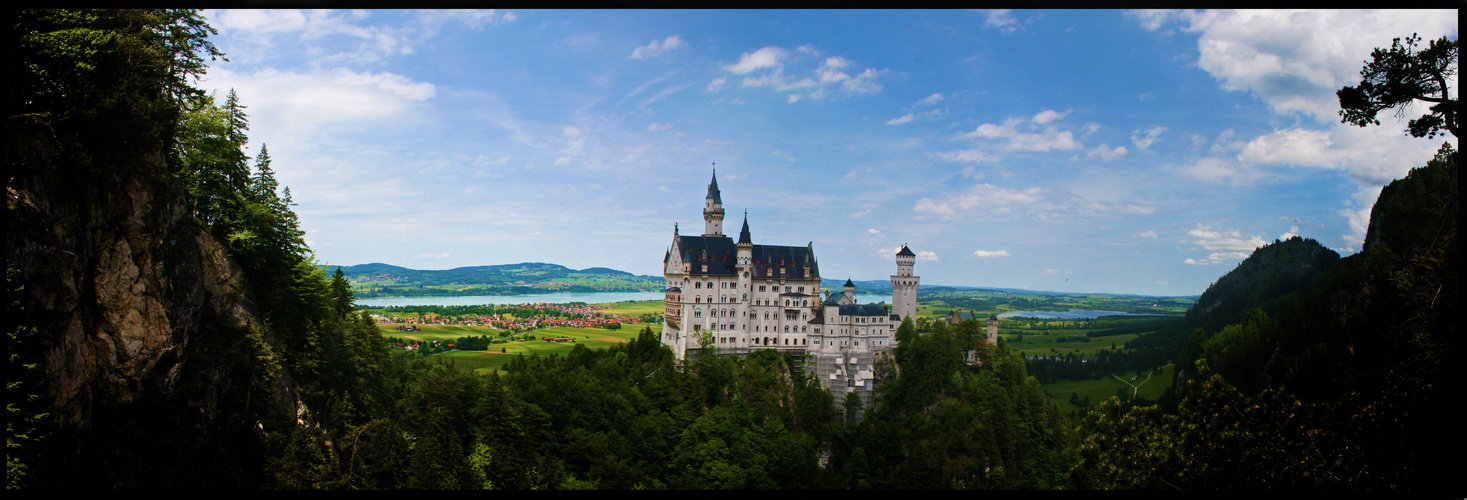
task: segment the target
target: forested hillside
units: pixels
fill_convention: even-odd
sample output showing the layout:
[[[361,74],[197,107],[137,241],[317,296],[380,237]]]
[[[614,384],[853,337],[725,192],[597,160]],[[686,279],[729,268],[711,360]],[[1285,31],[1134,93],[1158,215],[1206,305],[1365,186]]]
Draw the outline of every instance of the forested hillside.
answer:
[[[1127,348],[1155,353],[1156,358],[1179,361],[1182,368],[1175,372],[1177,380],[1183,380],[1192,373],[1189,361],[1196,358],[1196,341],[1192,351],[1185,350],[1190,335],[1199,329],[1213,331],[1241,321],[1250,309],[1259,309],[1268,313],[1274,312],[1315,283],[1320,276],[1336,267],[1340,259],[1338,254],[1313,240],[1296,236],[1286,240],[1274,242],[1255,249],[1251,255],[1208,287],[1190,310],[1180,319],[1151,334],[1145,335],[1127,343]],[[1175,408],[1177,396],[1173,390],[1163,396],[1162,404]]]
[[[1078,487],[1135,488],[1201,488],[1316,487],[1461,491],[1454,475],[1464,439],[1453,401],[1459,399],[1454,381],[1463,379],[1455,349],[1460,330],[1458,283],[1456,152],[1447,143],[1432,161],[1385,187],[1372,212],[1369,235],[1362,252],[1341,260],[1337,268],[1318,277],[1316,285],[1286,298],[1276,312],[1266,313],[1256,301],[1242,319],[1217,330],[1200,329],[1188,338],[1180,368],[1196,374],[1184,381],[1175,410],[1160,406],[1127,408],[1112,401],[1091,414],[1084,424],[1083,463],[1071,473]]]

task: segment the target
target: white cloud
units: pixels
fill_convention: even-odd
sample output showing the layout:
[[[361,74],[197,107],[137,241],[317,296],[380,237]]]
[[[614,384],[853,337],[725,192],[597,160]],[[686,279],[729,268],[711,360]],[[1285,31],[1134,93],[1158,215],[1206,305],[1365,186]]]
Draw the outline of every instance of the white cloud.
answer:
[[[779,60],[787,55],[787,51],[778,47],[768,46],[751,53],[744,53],[737,63],[725,66],[724,69],[736,75],[743,75],[761,68],[780,66]]]
[[[1109,162],[1124,156],[1128,153],[1127,149],[1123,146],[1119,146],[1112,149],[1107,144],[1103,144],[1088,151],[1086,155],[1086,160],[1098,157],[1104,161]]]
[[[919,118],[930,120],[946,114],[946,110],[942,109],[933,109],[928,111],[919,113],[909,113],[901,117],[895,118],[886,122],[889,125],[898,125],[907,123]]]
[[[1043,189],[1036,187],[1021,190],[1002,187],[984,183],[975,185],[963,192],[945,194],[937,200],[929,197],[920,199],[915,206],[915,211],[920,214],[927,213],[947,217],[951,217],[976,208],[989,208],[994,207],[1001,209],[1014,204],[1030,204],[1040,201],[1043,194]]]
[[[279,10],[231,9],[205,12],[212,25],[223,34],[235,38],[230,58],[238,62],[249,62],[267,58],[267,52],[280,47],[307,56],[317,65],[345,62],[359,64],[374,63],[391,56],[412,54],[417,46],[436,36],[446,22],[459,22],[475,31],[502,18],[506,23],[513,20],[511,16],[497,17],[494,10],[426,10],[414,12],[407,21],[397,26],[364,24],[372,16],[369,11],[313,10]],[[345,37],[356,42],[343,44],[333,37]]]
[[[1073,109],[1062,112],[1057,112],[1053,110],[1045,110],[1035,115],[1032,119],[1035,123],[1043,124],[1047,124],[1056,120],[1061,119],[1070,113]]]
[[[1001,125],[986,123],[979,126],[975,130],[963,135],[968,138],[1008,139],[1007,149],[1016,150],[1045,152],[1053,150],[1070,150],[1079,149],[1083,146],[1074,138],[1072,130],[1061,130],[1054,126],[1047,126],[1037,132],[1019,132],[1018,127],[1024,121],[1017,118],[1010,118]]]
[[[1136,233],[1132,236],[1139,238],[1149,238],[1154,239],[1158,238],[1157,233],[1153,230],[1149,230],[1140,233]]]
[[[1390,47],[1391,39],[1417,33],[1427,40],[1457,34],[1458,11],[1406,10],[1253,10],[1196,12],[1154,11],[1132,13],[1145,28],[1153,30],[1175,23],[1190,32],[1199,32],[1197,66],[1220,80],[1223,89],[1250,92],[1280,114],[1302,113],[1324,123],[1337,121],[1338,102],[1335,92],[1343,86],[1357,84],[1362,64],[1376,47]]]
[[[715,93],[723,89],[727,82],[727,78],[723,77],[719,77],[711,81],[705,89],[708,92]]]
[[[1331,168],[1337,163],[1332,157],[1330,134],[1324,131],[1300,129],[1276,130],[1272,133],[1256,137],[1245,145],[1238,157],[1242,161],[1254,164],[1272,164]]]
[[[653,40],[647,45],[636,47],[628,57],[630,59],[645,59],[663,54],[669,51],[689,46],[679,37],[675,35],[669,36],[662,40]]]
[[[778,47],[768,46],[751,53],[744,53],[737,63],[724,66],[725,70],[735,75],[744,75],[740,87],[769,87],[778,92],[796,92],[786,97],[787,102],[794,103],[804,98],[823,99],[829,96],[832,90],[839,90],[848,95],[855,95],[879,92],[884,87],[874,81],[885,71],[868,68],[853,76],[842,70],[855,64],[850,60],[839,56],[826,57],[811,72],[811,76],[797,78],[785,74],[785,62],[800,62],[802,57],[791,57],[791,52]],[[814,55],[819,52],[806,44],[795,51],[802,55]],[[707,87],[707,91],[715,92],[723,88],[724,82],[716,80]],[[773,68],[758,75],[751,74],[765,68]]]
[[[916,255],[917,260],[928,261],[937,261],[938,257],[935,252],[927,251],[919,251]]]
[[[949,161],[973,163],[974,162],[994,162],[999,161],[997,157],[984,151],[972,149],[934,153],[936,157]]]
[[[1057,270],[1052,268],[1048,268],[1043,271],[1042,270],[1042,274],[1049,275],[1057,275],[1061,273]]]
[[[436,254],[432,253],[426,253],[424,254],[420,254],[413,256],[419,258],[433,258],[442,259],[450,257],[450,253],[440,253]]]
[[[1150,129],[1146,130],[1144,136],[1140,129],[1132,131],[1131,139],[1133,143],[1138,149],[1145,150],[1149,148],[1153,143],[1157,141],[1159,136],[1167,130],[1164,126],[1157,126]]]
[[[998,28],[1003,34],[1011,34],[1020,29],[1019,23],[1012,15],[1012,11],[1008,9],[992,9],[988,11],[984,24],[984,28]]]
[[[984,250],[978,250],[973,253],[978,257],[983,258],[991,258],[1008,257],[1012,255],[1005,250],[992,251]]]
[[[199,86],[222,97],[231,88],[235,89],[242,102],[248,103],[254,130],[272,130],[298,137],[321,133],[321,126],[344,123],[369,123],[397,116],[436,96],[436,87],[431,83],[415,81],[405,76],[392,73],[354,72],[346,69],[318,70],[307,73],[285,72],[269,69],[250,74],[238,74],[225,69],[212,69]]]
[[[930,105],[934,105],[938,102],[945,98],[942,93],[935,93],[923,99],[916,102],[915,105],[919,106]]]
[[[1230,159],[1208,157],[1198,159],[1190,164],[1175,168],[1176,171],[1185,176],[1208,183],[1238,186],[1250,184],[1264,177],[1266,175],[1249,165]]]
[[[650,132],[657,132],[664,131],[672,129],[674,125],[670,123],[658,123],[654,122],[649,125],[648,130]]]
[[[882,235],[881,231],[878,230],[873,228],[871,228],[867,230],[867,234],[873,235],[876,236],[880,236]]]
[[[1239,260],[1245,258],[1255,249],[1269,243],[1260,235],[1248,236],[1238,230],[1225,231],[1199,222],[1194,228],[1188,231],[1188,235],[1194,238],[1191,243],[1213,252],[1203,259],[1199,260],[1188,258],[1183,263],[1195,265],[1210,265]]]
[[[992,215],[1017,215],[1043,219],[1070,217],[1089,217],[1102,214],[1151,213],[1155,210],[1154,206],[1130,204],[1120,204],[1087,199],[1066,191],[1035,187],[1024,189],[1014,189],[984,183],[976,184],[965,190],[919,199],[913,210],[920,216],[934,216],[945,219],[955,219],[972,214],[985,213]]]

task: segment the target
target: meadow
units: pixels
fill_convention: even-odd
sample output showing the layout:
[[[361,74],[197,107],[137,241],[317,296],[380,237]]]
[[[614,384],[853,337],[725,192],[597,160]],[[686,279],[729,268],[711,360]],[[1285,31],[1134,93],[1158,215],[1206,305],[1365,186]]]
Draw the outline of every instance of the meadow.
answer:
[[[634,339],[643,327],[650,327],[654,333],[661,334],[661,325],[629,324],[620,329],[554,327],[531,331],[525,334],[533,336],[533,340],[511,340],[507,342],[493,344],[491,349],[484,351],[451,351],[429,356],[438,359],[451,360],[455,365],[486,374],[497,371],[503,375],[501,367],[518,355],[566,355],[578,344],[594,349],[604,348]],[[396,325],[378,324],[384,338],[389,336],[412,341],[430,341],[437,340],[443,343],[450,343],[461,337],[475,337],[480,336],[497,337],[506,331],[483,326],[439,325],[418,325],[420,332],[405,332],[396,330]],[[564,337],[574,339],[574,342],[545,342],[540,337]]]
[[[1043,389],[1059,406],[1062,414],[1068,415],[1072,412],[1086,411],[1086,409],[1071,403],[1070,398],[1072,392],[1082,399],[1089,396],[1090,408],[1099,407],[1101,403],[1118,394],[1118,390],[1123,390],[1128,394],[1134,394],[1152,401],[1158,399],[1172,379],[1174,365],[1166,365],[1159,374],[1153,375],[1147,381],[1147,374],[1142,374],[1132,381],[1133,373],[1115,374],[1131,384],[1139,385],[1139,391],[1112,376],[1096,380],[1064,381],[1041,385]]]

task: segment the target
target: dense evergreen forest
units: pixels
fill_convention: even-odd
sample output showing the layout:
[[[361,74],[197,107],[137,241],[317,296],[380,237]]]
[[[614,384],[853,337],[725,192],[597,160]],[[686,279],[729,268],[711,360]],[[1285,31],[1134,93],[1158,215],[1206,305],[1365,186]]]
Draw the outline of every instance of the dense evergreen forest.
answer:
[[[342,271],[325,272],[303,241],[288,189],[277,184],[267,147],[247,158],[248,107],[233,95],[209,96],[192,86],[208,59],[225,57],[207,41],[212,30],[196,10],[21,10],[12,12],[8,42],[6,366],[7,488],[551,489],[724,488],[1224,489],[1288,487],[1460,491],[1450,471],[1459,469],[1462,429],[1450,408],[1463,373],[1454,351],[1458,328],[1456,151],[1445,145],[1434,160],[1382,190],[1362,253],[1341,259],[1306,240],[1279,241],[1254,253],[1263,270],[1220,278],[1193,309],[1212,320],[1177,320],[1189,330],[1178,342],[1177,388],[1159,403],[1111,400],[1078,421],[1065,418],[1009,346],[984,342],[981,322],[901,324],[892,356],[877,367],[879,382],[874,408],[863,408],[859,397],[836,398],[811,376],[804,359],[767,351],[678,362],[647,328],[634,341],[598,351],[578,345],[567,356],[517,357],[503,375],[482,375],[408,351],[390,350],[371,318],[354,308],[351,286]]]

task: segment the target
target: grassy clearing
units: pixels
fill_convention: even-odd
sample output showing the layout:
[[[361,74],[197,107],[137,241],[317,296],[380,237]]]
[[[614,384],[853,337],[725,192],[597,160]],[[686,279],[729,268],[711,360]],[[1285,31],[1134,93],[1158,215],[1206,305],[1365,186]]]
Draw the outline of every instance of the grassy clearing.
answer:
[[[660,335],[661,325],[630,324],[616,331],[597,328],[579,328],[557,327],[529,332],[535,339],[493,344],[489,351],[452,351],[433,356],[482,373],[497,371],[517,355],[566,355],[578,344],[594,349],[603,348],[629,341],[635,337],[643,326],[651,326],[653,332]],[[414,341],[432,341],[451,342],[460,337],[473,336],[487,336],[496,337],[504,331],[482,326],[436,325],[419,325],[421,332],[403,332],[393,329],[398,325],[378,325],[383,335]],[[575,342],[544,342],[540,337],[571,337]]]
[[[1117,390],[1122,388],[1130,394],[1134,389],[1116,378],[1109,376],[1103,379],[1078,381],[1062,381],[1041,386],[1059,406],[1062,414],[1066,414],[1082,409],[1070,403],[1070,395],[1073,391],[1081,398],[1089,396],[1092,409],[1117,394]],[[1172,379],[1174,365],[1166,365],[1161,374],[1152,375],[1148,381],[1145,373],[1133,381],[1129,380],[1135,373],[1116,374],[1130,383],[1140,385],[1139,396],[1152,400],[1158,399]]]
[[[664,312],[664,302],[661,300],[649,300],[645,301],[630,301],[613,303],[597,304],[609,306],[609,309],[598,311],[605,313],[624,314],[630,316],[638,316],[649,313],[654,314]]]
[[[1112,343],[1118,348],[1127,342],[1139,336],[1139,334],[1129,334],[1091,338],[1084,341],[1058,341],[1060,337],[1072,336],[1076,335],[1075,330],[1067,330],[1062,334],[1036,334],[1024,333],[1022,342],[1015,343],[1016,335],[1001,334],[1009,350],[1027,355],[1064,355],[1072,352],[1082,357],[1093,358],[1099,351],[1111,349]]]

